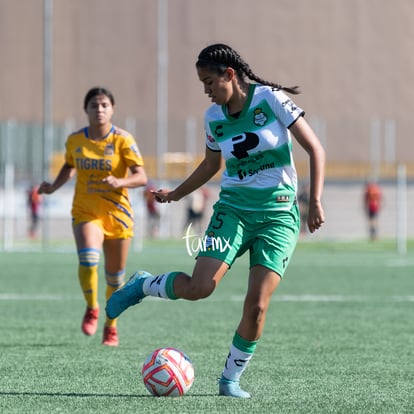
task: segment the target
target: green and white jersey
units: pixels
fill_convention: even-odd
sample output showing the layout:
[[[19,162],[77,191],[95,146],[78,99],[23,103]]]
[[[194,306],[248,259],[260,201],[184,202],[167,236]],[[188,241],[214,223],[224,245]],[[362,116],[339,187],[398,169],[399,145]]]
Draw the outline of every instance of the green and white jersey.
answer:
[[[220,202],[245,210],[286,210],[290,209],[295,198],[297,189],[297,175],[292,154],[292,140],[288,128],[304,113],[302,109],[295,105],[289,97],[281,91],[271,87],[251,83],[247,101],[238,119],[228,115],[226,105],[221,106],[214,104],[206,111],[205,118],[206,142],[207,147],[214,151],[221,151],[225,162],[225,169],[222,176],[220,198]]]

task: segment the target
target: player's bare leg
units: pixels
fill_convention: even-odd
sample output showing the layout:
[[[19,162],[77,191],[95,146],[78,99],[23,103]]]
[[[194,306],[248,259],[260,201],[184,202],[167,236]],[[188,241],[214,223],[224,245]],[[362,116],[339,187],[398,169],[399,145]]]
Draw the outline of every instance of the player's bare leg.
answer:
[[[261,266],[254,266],[250,273],[248,291],[245,299],[242,319],[234,336],[222,375],[219,381],[219,394],[221,395],[239,398],[250,398],[249,393],[240,388],[239,381],[249,362],[252,357],[256,347],[257,342],[262,333],[269,304],[273,293],[277,287],[280,281],[279,275],[265,267]]]
[[[182,272],[170,272],[154,276],[147,272],[142,270],[135,273],[124,286],[112,294],[107,303],[106,310],[107,316],[112,319],[117,317],[125,310],[131,306],[141,302],[144,297],[151,296],[174,300],[180,298],[194,301],[200,299],[207,297],[212,293],[228,269],[228,265],[217,259],[206,257],[199,257],[192,275],[190,276]]]

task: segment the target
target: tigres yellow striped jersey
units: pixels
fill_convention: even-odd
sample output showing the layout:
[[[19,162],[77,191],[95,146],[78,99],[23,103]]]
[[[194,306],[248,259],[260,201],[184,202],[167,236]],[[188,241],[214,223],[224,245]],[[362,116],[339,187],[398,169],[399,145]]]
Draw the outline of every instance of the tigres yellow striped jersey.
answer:
[[[72,214],[74,218],[81,216],[101,217],[109,214],[125,227],[129,227],[133,221],[133,214],[127,188],[115,189],[102,181],[106,177],[110,175],[119,178],[127,177],[130,166],[144,166],[143,160],[134,138],[126,131],[112,125],[110,130],[103,140],[95,141],[89,138],[87,127],[71,134],[66,141],[66,148],[65,159],[66,163],[76,169],[76,183],[72,209]]]

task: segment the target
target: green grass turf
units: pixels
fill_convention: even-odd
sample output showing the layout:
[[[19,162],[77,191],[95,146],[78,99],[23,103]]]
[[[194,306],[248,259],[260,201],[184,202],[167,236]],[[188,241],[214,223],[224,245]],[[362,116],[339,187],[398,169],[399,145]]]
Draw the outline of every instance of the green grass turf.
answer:
[[[120,347],[112,348],[101,346],[103,317],[96,337],[85,337],[79,329],[85,307],[76,276],[77,259],[74,253],[0,253],[0,292],[0,413],[343,413],[414,413],[414,260],[411,254],[398,255],[392,243],[312,243],[300,242],[286,275],[271,303],[264,333],[248,369],[242,378],[242,387],[253,393],[250,401],[218,397],[216,380],[219,376],[235,329],[240,318],[247,277],[247,256],[239,259],[211,297],[199,302],[170,301],[148,298],[122,315],[119,321]],[[193,360],[196,376],[193,387],[186,396],[179,398],[158,398],[150,396],[142,383],[140,372],[142,362],[151,351],[161,345],[182,348]],[[153,241],[145,244],[143,252],[129,254],[128,273],[141,268],[157,273],[167,270],[191,270],[194,259],[188,256],[182,241],[170,242]],[[105,303],[102,271],[100,281],[100,302],[103,311]]]

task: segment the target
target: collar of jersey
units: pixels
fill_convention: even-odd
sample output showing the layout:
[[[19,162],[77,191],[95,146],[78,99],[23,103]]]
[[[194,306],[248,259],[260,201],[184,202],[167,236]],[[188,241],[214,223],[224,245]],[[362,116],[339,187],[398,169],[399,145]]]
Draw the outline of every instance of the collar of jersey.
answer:
[[[115,125],[111,124],[111,128],[110,129],[106,135],[102,137],[102,140],[106,139],[110,134],[114,132],[114,126]],[[89,139],[90,138],[88,132],[88,127],[85,127],[84,129],[84,133],[86,137],[87,138]]]
[[[245,115],[249,108],[253,97],[256,86],[257,85],[252,83],[249,85],[249,89],[247,98],[242,110],[239,115],[238,118],[234,118],[234,117],[228,114],[228,110],[227,105],[222,105],[222,110],[227,119],[231,120],[238,119],[242,118]]]

